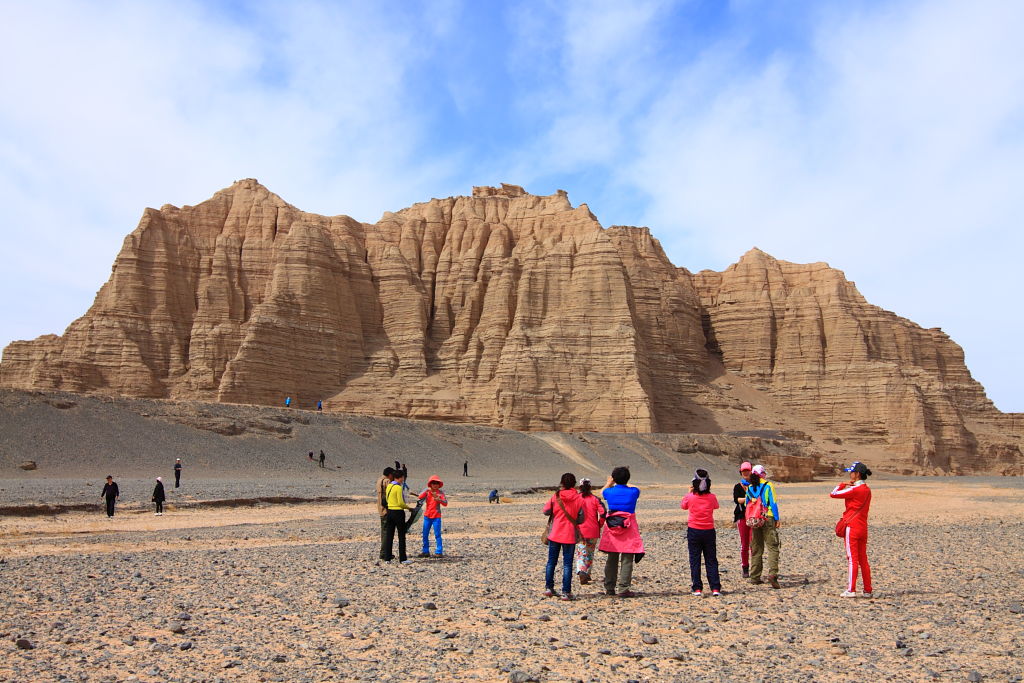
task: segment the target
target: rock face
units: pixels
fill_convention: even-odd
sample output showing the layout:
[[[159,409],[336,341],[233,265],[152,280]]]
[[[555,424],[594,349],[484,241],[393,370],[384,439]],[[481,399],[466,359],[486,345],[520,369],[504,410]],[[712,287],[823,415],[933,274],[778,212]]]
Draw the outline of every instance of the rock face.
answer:
[[[926,330],[866,303],[841,273],[823,264],[789,265],[755,250],[724,272],[692,274],[671,264],[647,228],[602,227],[584,204],[574,208],[563,191],[541,198],[513,185],[474,188],[472,196],[435,199],[383,217],[374,225],[302,212],[252,180],[243,180],[196,207],[147,209],[137,229],[129,235],[91,309],[62,335],[8,345],[0,365],[0,386],[237,403],[279,404],[289,395],[296,407],[310,408],[321,398],[328,410],[485,424],[527,431],[720,432],[722,411],[750,410],[711,381],[725,369],[738,381],[752,384],[780,408],[775,427],[786,427],[790,413],[819,431],[894,450],[900,467],[910,470],[991,471],[993,461],[1019,463],[1020,421],[997,412],[966,369],[960,349],[939,330]]]

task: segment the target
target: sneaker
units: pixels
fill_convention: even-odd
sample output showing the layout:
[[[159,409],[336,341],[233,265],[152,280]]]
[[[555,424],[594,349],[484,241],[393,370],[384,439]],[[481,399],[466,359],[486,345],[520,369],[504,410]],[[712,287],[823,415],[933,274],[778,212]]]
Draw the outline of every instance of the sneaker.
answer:
[[[615,596],[615,591],[611,589],[606,589],[604,593],[608,596]]]
[[[589,584],[590,580],[590,576],[588,573],[581,571],[577,572],[577,576],[581,584],[581,585],[585,585]]]
[[[693,590],[692,595],[697,597],[701,597],[702,595],[702,590],[698,589],[697,590]]]
[[[769,583],[773,589],[780,589],[781,587],[778,581],[778,576],[769,576],[768,579]]]
[[[400,562],[403,565],[409,565],[413,564],[413,561],[408,559]]]
[[[846,590],[847,591],[842,592],[840,597],[847,598],[854,598],[858,596],[855,592]]]
[[[425,558],[430,557],[430,553],[425,551],[419,554],[418,557]]]
[[[550,589],[546,589],[543,593],[544,598],[545,597],[556,597],[557,595],[554,590]]]
[[[873,598],[873,593],[871,592],[864,592],[862,595],[863,598],[867,598],[869,599]]]
[[[630,590],[627,590],[616,594],[617,597],[622,598],[634,598],[638,594]]]
[[[712,592],[712,596],[715,597],[721,597],[722,594],[720,590],[713,590]]]
[[[742,577],[745,578],[749,578],[749,567],[743,565],[742,570]]]
[[[570,593],[564,593],[560,598],[561,601],[572,601],[574,598],[572,594]]]
[[[750,578],[750,583],[754,585],[760,585],[764,583],[762,579],[758,578]]]

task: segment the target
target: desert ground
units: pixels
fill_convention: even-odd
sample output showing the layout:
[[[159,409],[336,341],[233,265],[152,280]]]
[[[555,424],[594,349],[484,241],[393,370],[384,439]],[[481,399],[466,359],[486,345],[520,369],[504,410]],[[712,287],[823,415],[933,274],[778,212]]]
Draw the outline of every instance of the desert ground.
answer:
[[[112,520],[96,509],[57,515],[0,517],[0,635],[6,655],[0,660],[0,680],[164,681],[479,680],[708,680],[1020,680],[1024,670],[1023,558],[1024,506],[1018,479],[872,477],[874,496],[869,552],[875,581],[875,598],[841,599],[846,569],[842,548],[832,529],[843,505],[828,498],[831,481],[779,485],[783,538],[781,590],[743,583],[729,497],[733,481],[718,477],[712,487],[724,503],[717,515],[724,597],[690,596],[682,486],[643,482],[638,515],[648,552],[634,574],[635,599],[606,597],[599,582],[574,587],[578,599],[568,603],[541,597],[546,550],[539,540],[547,491],[507,493],[503,505],[486,504],[479,481],[446,481],[451,503],[444,516],[445,558],[419,558],[419,532],[409,535],[410,566],[378,562],[378,517],[368,494],[345,502],[211,506],[174,504],[188,495],[172,493],[167,513],[159,518],[141,504],[124,506]],[[422,485],[428,472],[412,472],[412,485]],[[595,562],[595,576],[603,571],[603,555]]]

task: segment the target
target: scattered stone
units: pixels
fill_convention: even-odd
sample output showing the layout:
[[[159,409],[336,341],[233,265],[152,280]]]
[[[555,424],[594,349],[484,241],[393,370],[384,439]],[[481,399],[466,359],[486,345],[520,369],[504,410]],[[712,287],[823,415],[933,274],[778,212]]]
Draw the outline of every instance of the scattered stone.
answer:
[[[24,638],[18,638],[15,643],[18,649],[26,650],[30,650],[35,649],[36,646],[30,641]]]
[[[659,642],[657,637],[649,634],[642,635],[642,642],[649,645],[657,644]]]
[[[174,621],[168,624],[167,629],[171,632],[177,634],[182,634],[186,631],[182,623]]]
[[[270,660],[276,663],[282,663],[287,661],[287,657],[283,654],[275,654]]]
[[[433,602],[427,602],[423,603],[423,608],[427,610],[436,610],[437,608],[436,604]]]
[[[179,645],[179,649],[183,651],[191,650],[193,647],[193,641],[184,641]]]
[[[22,461],[18,466],[22,470],[28,471],[37,470],[37,463],[34,461]]]
[[[973,683],[978,683],[983,680],[983,676],[976,670],[971,670],[967,676],[967,680]]]

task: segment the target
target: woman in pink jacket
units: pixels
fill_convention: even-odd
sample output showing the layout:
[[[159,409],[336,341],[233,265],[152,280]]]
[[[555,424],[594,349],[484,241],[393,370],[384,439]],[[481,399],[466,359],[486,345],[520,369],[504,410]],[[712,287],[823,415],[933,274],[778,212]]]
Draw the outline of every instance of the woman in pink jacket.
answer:
[[[583,511],[583,521],[580,525],[580,533],[582,538],[577,544],[577,549],[579,556],[576,562],[576,572],[581,584],[588,584],[591,579],[590,574],[597,544],[601,534],[601,525],[604,519],[606,512],[603,502],[592,493],[592,481],[588,478],[582,478],[580,482],[579,489]]]
[[[563,568],[561,600],[572,600],[572,568],[575,545],[579,536],[578,525],[583,519],[583,508],[580,495],[575,489],[576,479],[572,473],[566,473],[561,476],[560,488],[544,506],[543,513],[552,517],[548,538],[548,558],[545,574],[546,588],[543,595],[550,597],[555,596],[554,585],[554,574],[560,552],[562,556]]]

